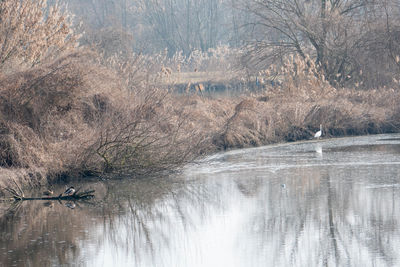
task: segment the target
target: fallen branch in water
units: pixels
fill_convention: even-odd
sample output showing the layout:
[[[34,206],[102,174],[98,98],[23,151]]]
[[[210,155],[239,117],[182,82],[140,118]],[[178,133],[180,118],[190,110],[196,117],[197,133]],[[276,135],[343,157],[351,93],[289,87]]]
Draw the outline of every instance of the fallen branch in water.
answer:
[[[74,194],[70,195],[64,195],[60,194],[59,196],[51,197],[19,197],[19,198],[14,196],[15,201],[34,200],[72,200],[89,199],[94,197],[94,194],[95,190],[90,190],[79,193],[75,192]]]
[[[63,195],[63,193],[57,196],[53,196],[53,197],[49,196],[43,197],[25,197],[21,190],[20,192],[22,193],[20,194],[15,190],[12,188],[4,188],[7,192],[11,193],[14,200],[15,201],[36,200],[80,200],[93,198],[95,190],[87,190],[83,192],[79,192],[80,189],[76,190],[73,194],[69,195]]]

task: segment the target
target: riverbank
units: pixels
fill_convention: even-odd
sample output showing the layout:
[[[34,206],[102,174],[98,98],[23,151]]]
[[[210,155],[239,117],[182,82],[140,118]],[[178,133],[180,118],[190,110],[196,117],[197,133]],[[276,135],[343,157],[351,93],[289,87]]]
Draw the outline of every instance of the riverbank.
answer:
[[[3,108],[1,119],[1,162],[0,186],[11,186],[15,181],[20,185],[34,187],[87,176],[108,177],[136,177],[174,170],[198,157],[221,150],[241,148],[291,141],[311,139],[322,123],[323,138],[343,136],[399,132],[400,124],[399,91],[394,89],[366,90],[336,89],[326,84],[310,87],[307,82],[301,83],[295,88],[287,85],[276,88],[268,88],[256,94],[250,93],[233,97],[205,97],[197,95],[171,94],[160,88],[143,88],[133,92],[120,85],[118,77],[112,72],[83,63],[81,56],[67,56],[64,60],[48,66],[3,77],[1,84],[8,96],[1,98]],[[39,86],[31,86],[33,81],[40,81]]]
[[[22,185],[37,186],[75,177],[96,176],[142,176],[175,169],[198,156],[205,147],[206,138],[201,131],[191,124],[186,101],[177,102],[166,90],[141,84],[131,77],[137,83],[132,83],[115,69],[96,63],[96,56],[91,52],[77,52],[59,57],[55,61],[0,77],[0,155],[0,187],[9,186],[16,182]]]
[[[360,91],[348,89],[333,90],[328,94],[321,93],[320,97],[313,99],[308,99],[298,95],[287,95],[280,93],[274,93],[244,98],[239,101],[230,103],[230,110],[225,112],[227,115],[220,133],[214,138],[214,143],[219,149],[240,148],[282,142],[288,142],[300,140],[311,139],[318,130],[321,124],[323,128],[323,134],[322,138],[399,132],[400,126],[400,110],[397,104],[400,99],[400,94],[394,90],[378,90]]]

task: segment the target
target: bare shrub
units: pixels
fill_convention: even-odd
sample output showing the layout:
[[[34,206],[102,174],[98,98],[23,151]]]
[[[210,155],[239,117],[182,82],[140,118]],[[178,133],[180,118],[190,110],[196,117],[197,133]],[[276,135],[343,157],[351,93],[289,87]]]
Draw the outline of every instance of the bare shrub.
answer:
[[[189,115],[182,103],[174,103],[172,98],[163,91],[155,89],[147,91],[145,95],[131,97],[132,103],[124,102],[111,107],[116,110],[109,110],[99,126],[98,135],[95,142],[87,151],[86,157],[91,161],[86,168],[94,167],[93,172],[116,173],[120,175],[142,175],[155,173],[161,171],[167,171],[178,167],[183,163],[191,160],[198,155],[204,144],[204,135],[189,124]]]
[[[46,1],[10,1],[1,1],[0,11],[2,15],[1,26],[4,33],[1,64],[9,62],[10,70],[2,73],[0,81],[0,116],[2,129],[0,147],[2,168],[16,168],[30,170],[39,168],[40,175],[31,177],[46,177],[53,178],[59,175],[69,175],[90,173],[146,174],[170,169],[176,167],[198,155],[200,145],[204,141],[203,135],[188,123],[189,114],[181,103],[176,103],[165,91],[149,86],[149,69],[156,64],[151,59],[133,54],[123,61],[119,54],[113,56],[103,51],[102,57],[92,53],[73,51],[62,56],[58,52],[74,47],[77,36],[72,33],[67,15],[57,5],[47,9]],[[15,71],[15,67],[24,61],[30,68]],[[58,54],[58,58],[53,59],[54,52]]]

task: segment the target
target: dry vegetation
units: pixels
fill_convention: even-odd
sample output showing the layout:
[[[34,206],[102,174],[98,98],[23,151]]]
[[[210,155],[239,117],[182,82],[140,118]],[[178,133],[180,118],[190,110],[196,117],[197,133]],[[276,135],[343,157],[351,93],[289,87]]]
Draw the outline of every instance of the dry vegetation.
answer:
[[[64,55],[56,55],[46,58],[46,62],[27,64],[25,55],[26,50],[14,52],[7,59],[10,65],[1,65],[3,70],[0,79],[0,164],[1,168],[0,181],[3,186],[11,179],[26,184],[37,185],[63,177],[89,175],[123,175],[130,176],[152,174],[157,172],[171,170],[192,159],[206,149],[206,137],[189,122],[190,116],[185,102],[176,103],[166,91],[149,86],[143,73],[149,70],[141,66],[143,62],[138,55],[123,61],[117,57],[104,59],[99,62],[97,53],[71,47],[63,49],[65,42],[42,45],[35,53],[42,55],[55,51],[65,50]],[[18,13],[21,17],[28,16],[22,12],[37,6],[33,1],[23,7],[18,0],[1,2],[1,14]],[[50,31],[56,25],[49,25],[48,20],[37,20],[38,25]],[[1,20],[4,28],[8,27],[10,32],[19,30],[5,20]],[[17,44],[22,35],[13,33],[5,43],[12,39]],[[70,40],[74,39],[75,35],[68,36],[69,30],[60,37]],[[32,9],[33,14],[37,13],[39,9]],[[56,17],[61,11],[57,7]]]
[[[166,55],[152,57],[135,54],[112,55],[94,45],[92,50],[76,48],[74,44],[78,36],[71,31],[68,16],[55,6],[44,20],[41,12],[45,7],[44,0],[39,7],[32,1],[24,2],[7,0],[0,3],[0,14],[19,14],[20,21],[1,19],[2,42],[8,53],[7,57],[1,56],[0,72],[0,185],[5,186],[12,180],[22,184],[35,186],[67,177],[81,177],[86,175],[135,177],[173,170],[201,155],[222,149],[237,148],[311,138],[322,123],[326,136],[332,136],[394,132],[398,132],[400,125],[399,90],[384,88],[374,90],[338,89],[328,82],[319,67],[307,56],[290,56],[282,64],[259,73],[260,92],[237,97],[207,98],[192,93],[182,94],[172,94],[167,90],[155,87],[153,79],[160,70],[160,62],[166,62]],[[178,54],[167,63],[175,72],[181,69],[180,63],[189,70],[199,67],[208,70],[212,64],[218,69],[234,66],[232,59],[235,53],[219,47],[203,60],[194,54],[185,59]],[[15,45],[28,37],[18,31],[17,22],[23,21],[25,11],[29,9],[29,5],[36,6],[30,10],[40,19],[35,20],[38,39],[27,41],[25,46]],[[54,41],[40,42],[40,32],[53,31]],[[262,83],[280,77],[279,85],[273,86]],[[228,55],[231,65],[215,56],[220,54]],[[10,38],[2,38],[5,32]],[[12,41],[14,45],[7,46]]]
[[[142,88],[138,85],[134,91],[127,87],[128,83],[114,71],[96,64],[91,53],[84,54],[81,52],[62,56],[52,63],[3,77],[0,82],[1,94],[1,164],[2,168],[28,171],[32,183],[46,182],[46,179],[54,179],[61,175],[74,176],[89,174],[104,175],[110,174],[127,175],[143,175],[172,169],[191,159],[203,149],[206,138],[189,123],[190,115],[184,102],[176,103],[166,91],[150,87]]]
[[[281,78],[280,85],[263,87],[263,92],[230,99],[202,99],[196,109],[201,110],[201,106],[205,106],[203,113],[209,122],[214,121],[208,127],[215,127],[214,144],[218,149],[238,148],[262,145],[279,142],[311,139],[322,123],[325,137],[398,132],[400,128],[399,111],[398,105],[400,98],[399,88],[385,88],[365,90],[360,90],[344,88],[336,89],[318,72],[318,68],[308,59],[304,60],[300,57],[288,57],[284,64],[278,70],[271,68],[260,73],[260,80],[266,81],[275,77],[277,72]],[[211,112],[216,117],[210,117]]]

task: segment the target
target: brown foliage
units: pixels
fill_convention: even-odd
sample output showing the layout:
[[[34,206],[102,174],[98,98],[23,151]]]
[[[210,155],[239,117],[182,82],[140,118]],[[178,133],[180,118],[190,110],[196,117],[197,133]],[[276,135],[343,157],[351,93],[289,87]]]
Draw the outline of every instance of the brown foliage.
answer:
[[[5,76],[0,81],[0,118],[2,119],[0,144],[1,166],[8,168],[42,168],[42,176],[72,175],[93,174],[143,175],[173,169],[190,160],[198,154],[204,143],[203,134],[189,123],[190,115],[184,103],[174,103],[174,100],[166,91],[148,87],[131,91],[117,74],[112,71],[94,63],[91,54],[73,53],[60,58],[50,64]]]
[[[225,108],[227,116],[220,132],[214,136],[214,144],[219,148],[238,148],[287,141],[293,141],[313,138],[315,132],[319,130],[319,125],[322,124],[324,129],[324,137],[350,135],[372,134],[390,132],[398,132],[400,128],[398,103],[400,99],[400,93],[398,89],[357,90],[353,89],[335,89],[318,70],[313,63],[307,60],[303,61],[300,57],[292,57],[284,63],[279,70],[272,68],[261,73],[261,79],[270,79],[280,73],[280,85],[264,87],[264,93],[252,95],[241,101],[235,100],[231,101],[225,100]]]
[[[174,169],[202,154],[221,149],[253,146],[285,141],[291,141],[311,138],[322,123],[325,136],[334,136],[398,131],[399,125],[397,104],[400,99],[399,91],[388,89],[361,91],[347,89],[337,90],[310,70],[310,66],[297,62],[296,71],[288,67],[280,86],[273,88],[265,87],[264,93],[232,98],[207,98],[195,96],[169,94],[166,90],[155,88],[133,78],[142,76],[127,76],[119,71],[120,64],[113,65],[115,70],[96,64],[92,54],[73,53],[59,58],[51,63],[9,75],[3,75],[0,80],[0,162],[2,169],[15,169],[24,170],[24,175],[31,174],[30,181],[43,182],[45,177],[53,177],[91,174],[129,176],[146,175]],[[213,147],[209,145],[212,139]]]
[[[74,100],[81,92],[77,92],[85,82],[84,79],[87,72],[84,65],[77,62],[83,62],[81,54],[75,53],[60,58],[50,64],[38,68],[34,68],[26,71],[11,74],[0,80],[0,97],[2,112],[4,119],[27,126],[36,131],[41,131],[41,127],[46,117],[51,113],[60,115],[69,111],[72,107]]]
[[[0,4],[0,69],[9,72],[21,63],[25,63],[29,66],[36,65],[46,59],[51,58],[63,51],[69,50],[75,47],[78,36],[71,31],[71,23],[67,13],[63,12],[58,4],[48,7],[46,0],[27,0],[23,1],[13,0],[2,0]]]

